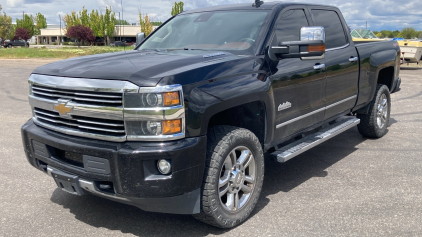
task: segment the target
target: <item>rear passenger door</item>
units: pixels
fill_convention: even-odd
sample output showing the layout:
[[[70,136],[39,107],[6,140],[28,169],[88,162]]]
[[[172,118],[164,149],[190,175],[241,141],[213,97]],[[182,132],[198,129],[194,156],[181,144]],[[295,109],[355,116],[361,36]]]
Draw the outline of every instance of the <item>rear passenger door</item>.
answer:
[[[343,18],[336,8],[311,8],[310,10],[312,14],[315,26],[322,26],[325,28],[326,40],[326,44],[325,63],[327,72],[326,91],[326,110],[324,119],[329,119],[341,114],[344,114],[350,111],[354,106],[357,100],[359,73],[359,68],[358,55],[354,45],[349,42],[349,31]]]
[[[287,58],[279,61],[276,70],[271,77],[274,96],[276,120],[275,142],[281,140],[321,121],[324,115],[325,97],[325,69],[318,69],[313,66],[324,64],[324,59],[315,59]],[[296,7],[292,9],[287,9],[280,13],[275,25],[273,36],[276,35],[278,43],[290,41],[300,41],[300,28],[309,26],[312,21],[310,16],[306,8]]]

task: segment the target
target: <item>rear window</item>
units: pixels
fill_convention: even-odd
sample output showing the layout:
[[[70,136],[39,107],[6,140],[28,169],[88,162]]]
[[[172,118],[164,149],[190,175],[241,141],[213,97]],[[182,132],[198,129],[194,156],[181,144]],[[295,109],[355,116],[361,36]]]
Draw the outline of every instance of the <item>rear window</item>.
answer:
[[[343,26],[340,19],[339,15],[335,11],[323,10],[311,10],[314,17],[316,26],[321,26],[325,28],[326,40],[326,47],[327,49],[339,47],[347,45],[346,35],[345,37]]]

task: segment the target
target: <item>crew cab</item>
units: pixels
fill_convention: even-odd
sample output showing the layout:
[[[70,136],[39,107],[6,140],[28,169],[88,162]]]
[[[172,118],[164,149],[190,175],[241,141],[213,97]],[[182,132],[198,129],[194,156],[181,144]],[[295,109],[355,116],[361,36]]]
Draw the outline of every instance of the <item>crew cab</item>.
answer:
[[[29,47],[29,42],[27,42],[24,40],[5,40],[3,43],[3,47],[6,48],[11,48],[15,46]]]
[[[35,69],[29,78],[29,101],[34,116],[22,127],[22,137],[27,160],[31,165],[52,177],[59,188],[66,192],[77,195],[91,194],[132,205],[147,211],[182,214],[192,214],[201,221],[222,228],[230,228],[242,223],[252,212],[260,195],[264,178],[264,152],[276,162],[284,162],[356,125],[363,136],[379,138],[387,134],[391,105],[390,93],[399,92],[401,80],[399,76],[400,50],[396,41],[390,41],[355,45],[340,10],[332,6],[291,3],[256,3],[219,6],[187,11],[174,16],[158,28],[133,50],[123,52],[74,58],[48,64]]]

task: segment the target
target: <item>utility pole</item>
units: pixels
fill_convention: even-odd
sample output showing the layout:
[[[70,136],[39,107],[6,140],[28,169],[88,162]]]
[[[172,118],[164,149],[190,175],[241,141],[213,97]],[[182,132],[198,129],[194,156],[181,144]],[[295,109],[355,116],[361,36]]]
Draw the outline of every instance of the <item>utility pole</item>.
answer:
[[[123,6],[122,1],[124,0],[121,0],[122,14],[122,21],[124,19],[123,14]],[[123,36],[124,34],[124,24],[123,26]]]
[[[62,32],[61,19],[61,15],[59,15],[60,21],[60,39],[62,38]],[[61,44],[62,46],[62,40],[60,40],[60,46]]]
[[[367,20],[366,22],[366,30],[367,28]]]
[[[119,14],[119,20],[120,24],[119,28],[120,42],[121,40],[121,28],[123,24],[122,23],[120,16],[120,12],[118,12]]]

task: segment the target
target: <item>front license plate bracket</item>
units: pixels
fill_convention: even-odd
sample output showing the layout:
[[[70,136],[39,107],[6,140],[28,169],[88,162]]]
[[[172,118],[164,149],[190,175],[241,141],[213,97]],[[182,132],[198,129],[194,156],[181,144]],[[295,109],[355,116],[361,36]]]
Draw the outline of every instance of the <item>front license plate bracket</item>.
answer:
[[[80,196],[84,195],[84,191],[81,188],[79,184],[79,178],[78,176],[66,173],[59,170],[48,167],[48,173],[52,176],[58,187],[62,189],[62,190],[71,194]]]

